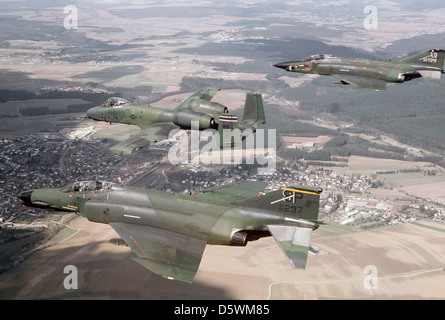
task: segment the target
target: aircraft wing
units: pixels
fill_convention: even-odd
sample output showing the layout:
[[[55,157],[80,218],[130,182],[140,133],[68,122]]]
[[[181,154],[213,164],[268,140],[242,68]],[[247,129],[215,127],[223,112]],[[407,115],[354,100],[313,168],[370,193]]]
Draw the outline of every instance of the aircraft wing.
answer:
[[[177,110],[187,108],[190,101],[194,99],[199,99],[209,101],[218,93],[221,89],[210,87],[204,87],[198,90],[190,96],[178,106],[174,109]]]
[[[166,278],[178,280],[187,282],[191,282],[197,271],[206,245],[206,241],[190,237],[177,233],[165,230],[134,224],[117,222],[118,223],[109,223],[113,228],[137,255],[137,258],[132,258],[137,262],[149,270]]]
[[[161,141],[168,138],[170,132],[175,129],[178,129],[178,127],[172,123],[154,123],[147,128],[139,131],[131,135],[131,137],[111,147],[110,151],[114,153],[127,155],[132,153],[136,149],[143,147],[147,145]]]
[[[352,85],[362,88],[368,88],[378,90],[386,90],[386,82],[383,80],[373,78],[358,76],[343,74],[332,74],[332,76],[340,80],[341,82]]]
[[[231,203],[236,203],[256,196],[260,193],[262,193],[268,184],[267,182],[255,181],[244,181],[236,183],[204,189],[199,193],[194,194],[191,196],[191,200],[198,200],[196,201],[205,200],[216,201],[220,202]]]

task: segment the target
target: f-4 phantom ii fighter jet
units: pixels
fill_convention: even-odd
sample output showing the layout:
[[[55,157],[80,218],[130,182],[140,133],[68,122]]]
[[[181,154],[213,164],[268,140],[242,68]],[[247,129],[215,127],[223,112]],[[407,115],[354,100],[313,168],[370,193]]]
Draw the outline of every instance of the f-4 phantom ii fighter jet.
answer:
[[[386,90],[386,82],[394,82],[399,83],[423,76],[428,82],[434,86],[439,86],[441,74],[444,72],[444,66],[445,50],[434,49],[430,51],[397,61],[391,61],[373,60],[357,58],[336,57],[331,55],[314,55],[300,61],[292,61],[275,64],[274,66],[290,72],[305,73],[332,76],[340,80],[341,84],[348,84],[363,88],[368,88],[378,90]]]
[[[245,137],[255,132],[258,126],[266,122],[261,94],[247,93],[246,97],[242,122],[238,123],[237,117],[229,113],[228,108],[219,103],[210,101],[220,89],[206,87],[199,90],[193,94],[173,110],[167,110],[147,105],[140,105],[132,103],[125,99],[114,97],[107,99],[103,105],[87,110],[87,117],[99,121],[119,123],[139,126],[141,130],[135,133],[128,139],[121,142],[110,148],[112,152],[120,154],[131,154],[133,150],[168,138],[170,133],[183,129],[201,130],[212,129],[218,130],[220,141],[220,147],[230,147],[239,146]],[[232,135],[229,140],[222,140],[229,135],[223,133],[224,128],[232,130]]]
[[[257,239],[262,236],[273,236],[293,267],[305,269],[312,231],[319,227],[318,214],[321,189],[315,187],[291,186],[267,193],[258,192],[265,189],[266,183],[250,181],[208,189],[191,195],[175,194],[167,192],[120,186],[109,182],[93,181],[73,182],[62,189],[37,189],[22,192],[19,196],[25,205],[62,211],[75,211],[93,222],[108,223],[138,256],[133,259],[149,270],[166,278],[191,282],[197,272],[206,244],[244,246],[247,241]]]

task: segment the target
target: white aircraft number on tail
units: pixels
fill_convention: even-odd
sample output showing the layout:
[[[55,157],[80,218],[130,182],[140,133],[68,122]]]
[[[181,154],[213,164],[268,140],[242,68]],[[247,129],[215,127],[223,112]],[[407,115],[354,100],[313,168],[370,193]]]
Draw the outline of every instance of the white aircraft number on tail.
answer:
[[[428,63],[437,63],[437,59],[438,55],[437,52],[431,51],[429,56],[426,56],[419,59],[422,61]]]

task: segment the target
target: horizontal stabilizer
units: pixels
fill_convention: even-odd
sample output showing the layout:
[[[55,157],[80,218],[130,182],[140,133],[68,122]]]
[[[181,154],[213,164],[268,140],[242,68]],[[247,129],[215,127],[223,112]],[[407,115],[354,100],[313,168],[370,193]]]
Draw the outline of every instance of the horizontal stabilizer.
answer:
[[[418,72],[420,73],[425,80],[433,86],[436,87],[440,85],[441,71],[420,70],[419,70]]]
[[[305,228],[293,226],[272,225],[268,225],[268,228],[272,235],[288,258],[293,267],[299,269],[305,269],[312,233],[312,228]]]

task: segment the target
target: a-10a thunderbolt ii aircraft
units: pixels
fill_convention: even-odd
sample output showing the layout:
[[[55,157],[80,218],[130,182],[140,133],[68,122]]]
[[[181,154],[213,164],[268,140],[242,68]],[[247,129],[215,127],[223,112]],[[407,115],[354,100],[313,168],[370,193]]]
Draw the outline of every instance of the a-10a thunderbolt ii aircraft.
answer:
[[[206,244],[244,246],[247,241],[257,239],[262,236],[273,236],[288,259],[295,268],[305,269],[312,231],[319,227],[318,214],[321,189],[315,187],[291,186],[267,193],[260,192],[267,184],[263,182],[248,182],[216,187],[193,194],[174,194],[167,192],[120,186],[109,182],[93,181],[73,182],[61,189],[37,189],[22,192],[19,196],[25,205],[56,210],[75,211],[93,222],[109,224],[137,255],[134,260],[153,272],[169,279],[191,282],[197,272]]]
[[[255,132],[258,126],[266,122],[263,103],[261,94],[247,93],[245,101],[243,119],[239,124],[236,115],[231,115],[226,107],[219,103],[210,101],[220,89],[210,87],[206,87],[197,91],[173,110],[167,110],[147,105],[136,104],[122,98],[112,97],[106,100],[103,105],[92,108],[87,111],[87,117],[99,121],[135,125],[141,128],[128,139],[120,142],[110,148],[111,152],[129,155],[136,149],[168,138],[170,134],[174,133],[181,129],[203,130],[210,129],[218,130],[220,141],[220,147],[230,147],[239,146],[245,137]],[[224,129],[232,130],[232,135],[223,134]]]
[[[378,90],[386,90],[386,82],[392,82],[399,83],[420,77],[425,78],[428,82],[434,86],[439,86],[441,75],[444,71],[444,66],[445,50],[433,49],[433,50],[403,59],[396,61],[388,61],[353,58],[338,57],[323,54],[319,55],[313,55],[300,61],[292,61],[275,64],[274,66],[285,70],[291,72],[332,76],[340,80],[341,84],[348,84],[363,88],[368,88]]]

